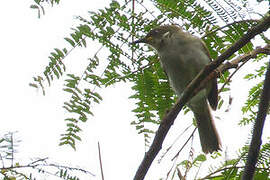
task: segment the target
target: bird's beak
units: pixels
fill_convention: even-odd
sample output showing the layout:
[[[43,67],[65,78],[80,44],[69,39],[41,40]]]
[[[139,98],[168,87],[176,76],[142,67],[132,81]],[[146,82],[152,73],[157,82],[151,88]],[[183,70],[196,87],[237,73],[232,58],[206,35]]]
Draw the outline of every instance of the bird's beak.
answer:
[[[147,43],[146,39],[144,38],[137,40],[130,43],[132,45],[140,43]]]

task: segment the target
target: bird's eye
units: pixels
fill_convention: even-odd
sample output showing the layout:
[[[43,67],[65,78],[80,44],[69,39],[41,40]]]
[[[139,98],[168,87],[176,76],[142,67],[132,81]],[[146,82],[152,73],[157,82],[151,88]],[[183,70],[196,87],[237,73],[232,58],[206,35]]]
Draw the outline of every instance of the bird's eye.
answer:
[[[155,29],[157,30],[154,30],[154,33],[157,34],[159,33],[159,30]]]
[[[157,35],[159,32],[159,30],[155,29],[151,31],[151,35]]]

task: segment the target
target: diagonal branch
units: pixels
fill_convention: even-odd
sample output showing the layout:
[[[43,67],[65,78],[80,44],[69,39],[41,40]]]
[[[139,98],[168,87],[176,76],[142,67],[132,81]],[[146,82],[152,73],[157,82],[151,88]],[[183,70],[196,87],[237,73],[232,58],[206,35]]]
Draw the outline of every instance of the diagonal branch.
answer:
[[[262,142],[261,138],[265,120],[269,107],[270,95],[270,59],[269,61],[267,71],[265,77],[264,85],[261,96],[259,106],[259,110],[257,114],[257,116],[253,129],[253,133],[252,138],[249,149],[247,162],[244,171],[242,178],[242,180],[252,180],[253,178],[260,149],[260,147]]]
[[[233,68],[237,68],[236,69],[229,77],[223,85],[219,90],[220,93],[225,86],[239,69],[249,60],[257,57],[258,54],[265,54],[270,55],[270,44],[268,44],[262,48],[260,47],[258,47],[254,50],[248,53],[238,57],[235,59],[231,61],[221,65],[218,67],[218,71],[222,73],[229,69]],[[238,64],[243,63],[240,65]]]
[[[253,38],[257,35],[267,30],[270,26],[270,16],[267,16],[262,22],[255,26],[251,29],[241,38],[233,45],[229,48],[223,53],[214,61],[205,67],[187,87],[180,98],[171,110],[167,114],[163,119],[157,131],[153,141],[149,149],[139,167],[135,175],[134,180],[143,180],[151,165],[153,161],[162,147],[162,144],[170,128],[174,122],[178,114],[186,103],[190,99],[198,92],[200,88],[199,86],[203,80],[211,74],[216,75],[213,71],[234,53],[240,49],[245,45]]]
[[[263,54],[270,55],[270,44],[268,44],[263,47],[258,47],[250,52],[248,53],[238,57],[231,61],[221,65],[218,67],[218,71],[223,72],[231,68],[236,67],[237,67],[240,62],[245,62],[251,59],[256,58],[258,54]]]

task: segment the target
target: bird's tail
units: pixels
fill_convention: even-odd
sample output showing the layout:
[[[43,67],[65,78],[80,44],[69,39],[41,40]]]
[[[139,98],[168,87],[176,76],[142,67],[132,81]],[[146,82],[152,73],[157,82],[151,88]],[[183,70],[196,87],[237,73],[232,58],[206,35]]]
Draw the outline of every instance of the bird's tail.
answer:
[[[220,150],[221,145],[219,136],[216,129],[213,119],[211,114],[209,105],[207,104],[203,110],[201,108],[200,112],[194,112],[194,113],[196,120],[199,133],[200,140],[203,152],[206,153],[212,153],[212,152]]]

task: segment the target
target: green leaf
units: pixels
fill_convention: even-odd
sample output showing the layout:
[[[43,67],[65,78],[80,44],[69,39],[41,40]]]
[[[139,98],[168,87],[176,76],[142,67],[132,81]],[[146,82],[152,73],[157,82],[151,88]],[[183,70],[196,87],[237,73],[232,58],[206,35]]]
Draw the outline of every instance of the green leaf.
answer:
[[[67,38],[63,38],[68,42],[69,42],[70,45],[74,47],[75,47],[75,42],[69,38],[65,37]]]
[[[30,8],[34,9],[38,9],[40,8],[36,5],[30,5]]]
[[[64,55],[61,50],[57,49],[59,48],[55,48],[53,49],[57,52],[58,56],[63,57],[64,57]]]
[[[29,86],[36,88],[38,88],[38,85],[34,83],[29,83]]]
[[[192,164],[196,166],[200,165],[198,164],[201,163],[207,160],[205,155],[203,154],[198,155],[193,161]]]

